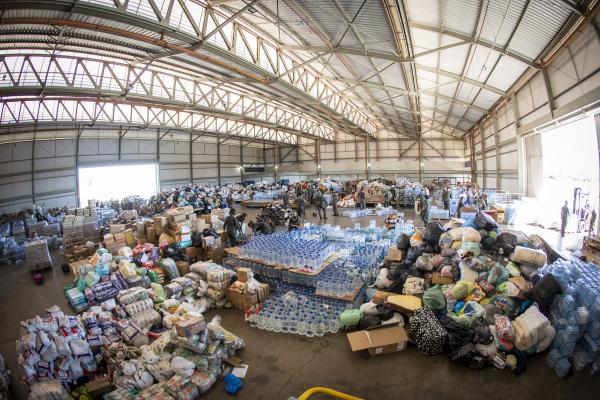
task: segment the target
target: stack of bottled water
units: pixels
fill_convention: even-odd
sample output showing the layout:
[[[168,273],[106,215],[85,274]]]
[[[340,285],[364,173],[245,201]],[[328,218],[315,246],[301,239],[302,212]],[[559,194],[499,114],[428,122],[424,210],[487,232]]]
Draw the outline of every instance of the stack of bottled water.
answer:
[[[268,201],[277,199],[281,191],[279,190],[270,190],[266,191],[258,191],[254,193],[253,199],[256,200],[264,200]]]
[[[257,260],[270,265],[281,265],[287,268],[305,268],[311,270],[318,270],[328,258],[335,253],[335,248],[328,243],[315,240],[306,240],[283,232],[270,235],[256,235],[250,242],[245,245],[240,247],[240,256],[246,258]]]
[[[320,337],[330,333],[336,333],[340,330],[339,317],[340,313],[359,305],[350,302],[314,296],[314,289],[297,287],[293,285],[280,284],[273,295],[263,303],[263,307],[258,314],[250,316],[250,325],[259,329],[282,333],[296,334],[309,337]],[[364,292],[363,299],[356,298],[355,303],[364,300]]]
[[[431,220],[436,219],[440,219],[445,220],[449,219],[450,214],[449,210],[442,209],[435,207],[431,207],[429,210],[429,219]]]
[[[551,273],[557,279],[564,293],[556,299],[551,312],[551,321],[557,332],[551,348],[547,358],[548,365],[555,370],[557,376],[562,377],[566,376],[570,369],[581,370],[588,364],[592,364],[592,374],[600,373],[600,269],[596,265],[578,260],[559,260],[545,267],[542,273]]]

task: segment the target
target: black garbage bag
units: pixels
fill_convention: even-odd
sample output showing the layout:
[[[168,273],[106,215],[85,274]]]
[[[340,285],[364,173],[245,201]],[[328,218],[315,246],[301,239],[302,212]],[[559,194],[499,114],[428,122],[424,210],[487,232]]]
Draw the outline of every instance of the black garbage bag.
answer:
[[[381,323],[381,319],[378,314],[373,314],[375,315],[364,315],[361,319],[359,323],[359,329],[364,330],[371,327],[380,325]]]
[[[498,251],[506,256],[510,255],[518,244],[517,238],[514,234],[507,232],[503,232],[497,236],[496,241],[496,247]]]
[[[490,331],[489,326],[486,322],[484,318],[481,317],[474,320],[472,324],[471,329],[473,333],[473,342],[482,344],[486,345],[491,343],[494,339],[494,338]]]
[[[448,345],[451,351],[455,351],[459,349],[465,345],[472,342],[473,337],[473,333],[470,329],[448,317],[441,322],[448,335]]]
[[[423,241],[430,244],[437,244],[442,233],[446,232],[445,231],[442,225],[438,222],[430,222],[426,227],[423,234]]]
[[[472,343],[468,343],[462,347],[453,351],[449,354],[449,358],[454,362],[460,365],[466,366],[472,369],[479,370],[485,367],[488,363],[485,357],[481,356],[475,349],[474,345]]]
[[[562,290],[558,282],[552,274],[547,273],[535,284],[528,296],[539,305],[540,311],[546,315],[550,312],[552,302],[555,296],[561,294]]]
[[[407,263],[412,264],[416,261],[416,259],[424,253],[424,248],[423,246],[419,246],[417,247],[410,247],[407,252],[405,260]]]
[[[492,217],[481,211],[480,211],[476,214],[474,222],[478,229],[484,229],[488,231],[496,229],[498,227],[497,223]]]
[[[435,246],[432,244],[428,243],[425,243],[420,246],[418,246],[422,249],[422,253],[425,253],[432,254],[436,252],[435,250]]]
[[[410,236],[406,234],[403,233],[399,235],[397,243],[397,246],[399,250],[407,251],[410,247]]]
[[[481,244],[485,250],[491,251],[495,248],[496,244],[496,240],[491,236],[486,236],[481,242]]]

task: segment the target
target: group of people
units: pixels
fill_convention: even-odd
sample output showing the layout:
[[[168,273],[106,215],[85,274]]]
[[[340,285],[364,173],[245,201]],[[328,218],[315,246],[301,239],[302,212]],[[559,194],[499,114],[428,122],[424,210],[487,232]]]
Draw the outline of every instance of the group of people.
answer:
[[[578,216],[577,233],[583,233],[587,232],[591,236],[595,232],[596,228],[597,214],[596,210],[589,205],[589,202],[586,202],[586,205],[579,211]],[[560,231],[561,237],[565,237],[565,233],[571,213],[568,205],[568,201],[565,201],[563,206],[561,209],[561,227]]]

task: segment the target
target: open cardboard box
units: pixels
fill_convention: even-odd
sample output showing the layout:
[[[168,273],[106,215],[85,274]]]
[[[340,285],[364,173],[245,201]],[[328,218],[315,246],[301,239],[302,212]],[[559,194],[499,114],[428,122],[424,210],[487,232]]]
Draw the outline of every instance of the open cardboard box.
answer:
[[[405,349],[409,340],[404,327],[397,325],[391,326],[382,326],[356,332],[348,333],[347,337],[353,352],[368,349],[369,354],[373,356],[406,350]]]

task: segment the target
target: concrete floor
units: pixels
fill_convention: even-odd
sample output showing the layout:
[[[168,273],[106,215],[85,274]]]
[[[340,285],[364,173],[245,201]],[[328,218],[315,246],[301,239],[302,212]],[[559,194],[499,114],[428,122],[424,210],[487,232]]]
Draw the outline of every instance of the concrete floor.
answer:
[[[518,376],[509,371],[502,371],[492,368],[476,371],[452,363],[444,356],[429,357],[419,353],[413,345],[403,352],[374,357],[362,352],[352,353],[344,333],[318,338],[310,338],[268,332],[250,328],[244,321],[239,310],[210,310],[206,316],[221,315],[223,326],[245,339],[247,347],[238,354],[249,366],[244,387],[236,397],[242,399],[286,399],[290,396],[297,396],[312,386],[325,386],[367,399],[428,399],[432,398],[455,399],[493,399],[542,398],[546,400],[571,398],[584,399],[597,399],[600,388],[600,379],[590,376],[588,368],[565,379],[558,379],[546,364],[546,353],[528,358],[527,371]],[[68,312],[72,312],[63,294],[63,286],[71,282],[71,276],[60,271],[60,255],[55,253],[55,269],[45,272],[45,282],[40,287],[34,284],[27,270],[13,266],[0,265],[0,351],[13,371],[12,386],[14,399],[26,399],[27,387],[19,381],[20,372],[16,362],[15,340],[19,333],[19,321],[44,312],[55,303]],[[384,217],[361,218],[330,217],[328,222],[334,225],[351,226],[358,221],[364,225],[374,218],[380,225]],[[223,381],[219,380],[211,390],[201,397],[207,399],[226,399]],[[543,236],[553,245],[566,250],[568,239],[562,245],[553,234],[546,231]],[[243,210],[253,217],[259,210]],[[407,217],[414,215],[409,211],[405,211]],[[317,399],[327,397],[310,397]]]

